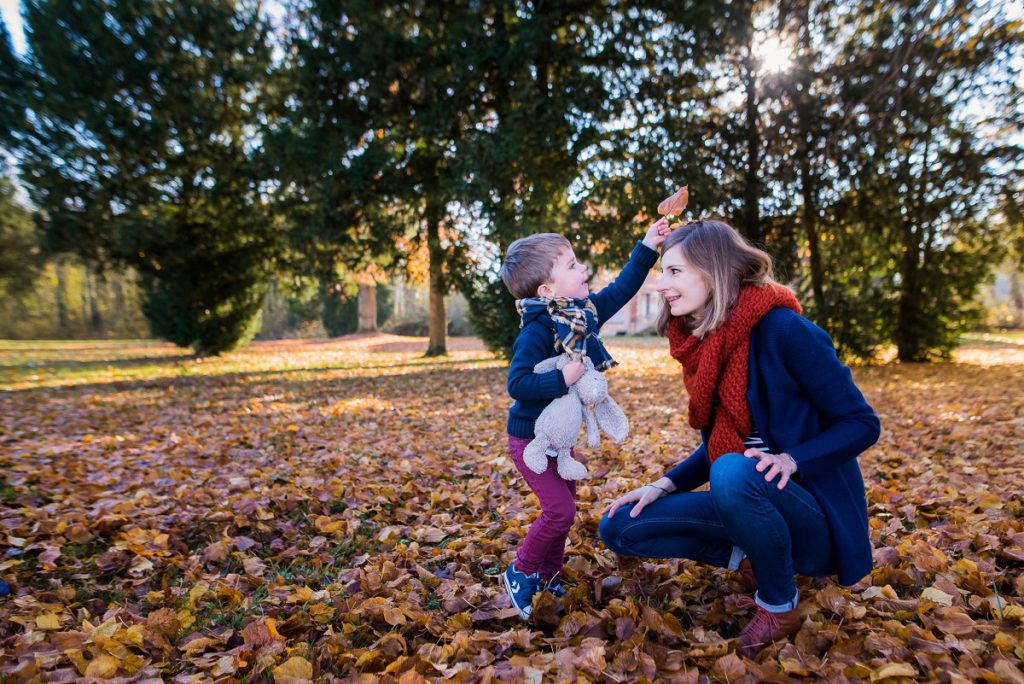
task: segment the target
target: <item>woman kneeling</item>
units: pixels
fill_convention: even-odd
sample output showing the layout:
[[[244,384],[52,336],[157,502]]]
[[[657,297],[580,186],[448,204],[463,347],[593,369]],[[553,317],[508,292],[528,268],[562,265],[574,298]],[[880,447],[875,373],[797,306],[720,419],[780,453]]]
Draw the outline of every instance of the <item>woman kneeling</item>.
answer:
[[[746,243],[733,228],[717,220],[691,222],[673,232],[662,246],[662,273],[657,288],[665,303],[657,329],[669,338],[671,355],[682,364],[690,425],[701,431],[702,445],[663,477],[619,497],[607,507],[598,532],[607,547],[622,555],[662,558],[686,558],[739,571],[741,580],[755,596],[749,603],[756,611],[739,635],[739,651],[750,658],[770,643],[794,635],[800,627],[795,573],[817,577],[836,575],[842,585],[854,584],[870,572],[872,563],[864,483],[856,458],[879,438],[880,422],[838,358],[828,334],[801,315],[801,308],[793,293],[773,280],[771,257]],[[692,491],[709,482],[708,491]]]

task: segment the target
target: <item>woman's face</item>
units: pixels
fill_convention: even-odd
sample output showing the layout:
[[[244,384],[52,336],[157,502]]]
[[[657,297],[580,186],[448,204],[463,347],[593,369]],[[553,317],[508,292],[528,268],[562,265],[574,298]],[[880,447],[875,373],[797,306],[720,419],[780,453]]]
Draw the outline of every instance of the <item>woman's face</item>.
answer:
[[[689,264],[683,256],[681,247],[675,246],[664,253],[661,260],[662,274],[657,284],[657,291],[663,296],[672,316],[685,316],[701,312],[705,307],[709,298],[710,288],[705,276]]]

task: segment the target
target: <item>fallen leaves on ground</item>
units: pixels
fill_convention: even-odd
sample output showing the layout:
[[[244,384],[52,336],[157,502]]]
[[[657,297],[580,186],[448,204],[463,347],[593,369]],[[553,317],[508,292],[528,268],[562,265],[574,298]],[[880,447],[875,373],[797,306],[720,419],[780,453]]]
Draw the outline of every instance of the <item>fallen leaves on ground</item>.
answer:
[[[350,681],[721,681],[1024,681],[1024,506],[1021,483],[1024,479],[1024,363],[1016,350],[981,345],[964,350],[957,363],[856,368],[856,379],[883,420],[883,439],[862,458],[877,569],[859,585],[844,589],[827,580],[801,579],[803,627],[795,637],[750,660],[735,653],[735,638],[747,615],[737,608],[729,573],[683,560],[618,559],[595,535],[602,505],[630,487],[657,477],[696,445],[677,368],[657,340],[611,344],[620,366],[610,373],[611,391],[632,421],[627,443],[589,451],[592,478],[579,484],[579,519],[568,541],[566,598],[539,595],[531,622],[520,622],[503,591],[500,575],[538,510],[506,454],[504,366],[473,340],[455,340],[448,358],[422,359],[423,340],[377,335],[330,340],[260,343],[217,359],[193,359],[167,345],[111,343],[19,343],[0,348],[0,468],[0,572],[15,592],[0,602],[0,678],[13,682],[116,678],[123,681],[311,681],[334,677]]]

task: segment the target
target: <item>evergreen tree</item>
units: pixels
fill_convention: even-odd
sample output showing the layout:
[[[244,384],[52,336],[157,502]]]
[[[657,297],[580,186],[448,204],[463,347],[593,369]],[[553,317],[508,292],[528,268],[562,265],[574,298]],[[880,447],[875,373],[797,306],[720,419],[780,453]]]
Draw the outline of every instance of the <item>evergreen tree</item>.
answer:
[[[849,119],[858,153],[850,210],[854,225],[865,227],[874,239],[872,245],[889,269],[881,275],[890,306],[868,314],[880,318],[887,335],[896,343],[900,361],[918,361],[949,354],[964,326],[977,317],[976,289],[1000,254],[998,223],[992,220],[1006,175],[1020,174],[1019,151],[992,134],[1014,114],[1022,95],[1011,66],[1013,54],[1019,54],[1024,36],[1020,25],[971,1],[965,5],[936,2],[877,3],[860,6],[858,20],[870,28],[870,42],[861,31],[844,46],[843,59],[857,67],[849,69],[844,99],[855,107]],[[973,120],[964,107],[974,99],[985,100],[994,111],[991,122]]]
[[[315,2],[291,7],[295,21],[285,39],[285,57],[271,78],[270,98],[273,103],[264,135],[268,160],[280,187],[273,201],[287,239],[278,261],[282,271],[314,278],[319,283],[318,294],[323,323],[331,337],[355,331],[355,287],[349,275],[377,259],[386,262],[393,251],[394,229],[378,219],[383,211],[381,178],[388,152],[374,133],[368,114],[374,103],[367,102],[362,90],[361,35],[354,34],[347,11],[337,3]]]
[[[43,212],[49,248],[58,251],[74,251],[98,266],[131,265],[142,275],[147,313],[154,333],[204,354],[225,351],[249,340],[257,325],[274,239],[260,199],[260,180],[255,163],[254,126],[260,113],[259,90],[271,57],[256,3],[224,3],[211,0],[76,3],[69,0],[29,0],[24,4],[29,51],[21,65],[27,84],[25,101],[32,114],[14,136],[23,178],[33,201]]]

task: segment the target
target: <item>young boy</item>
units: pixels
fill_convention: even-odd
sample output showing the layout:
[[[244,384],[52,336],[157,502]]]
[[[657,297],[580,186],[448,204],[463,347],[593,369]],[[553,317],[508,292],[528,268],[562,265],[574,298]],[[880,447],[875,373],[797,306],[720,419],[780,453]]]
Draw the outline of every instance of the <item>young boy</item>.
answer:
[[[600,292],[589,294],[587,269],[577,262],[571,244],[563,235],[541,232],[516,241],[509,246],[500,272],[503,282],[515,298],[522,325],[514,344],[506,387],[514,400],[507,423],[510,456],[541,504],[541,513],[531,526],[512,563],[504,573],[505,587],[523,620],[530,616],[534,594],[545,589],[561,597],[565,592],[560,580],[566,539],[575,517],[575,482],[562,479],[553,464],[542,473],[534,473],[523,461],[523,452],[534,436],[534,422],[548,403],[564,394],[584,373],[583,355],[589,357],[599,371],[615,365],[597,334],[600,327],[636,294],[659,257],[657,249],[669,234],[668,221],[664,217],[651,225],[617,278]],[[538,362],[566,351],[575,359],[562,369],[540,374],[532,372]]]

